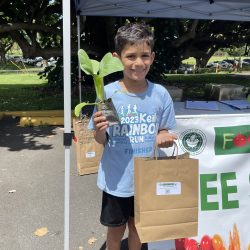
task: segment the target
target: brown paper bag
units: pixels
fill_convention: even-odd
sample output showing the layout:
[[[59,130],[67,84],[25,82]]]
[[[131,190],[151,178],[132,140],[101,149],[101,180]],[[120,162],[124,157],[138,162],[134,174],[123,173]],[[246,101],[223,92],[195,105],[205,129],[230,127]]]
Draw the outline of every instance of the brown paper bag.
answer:
[[[135,171],[134,175],[135,179],[135,225],[142,243],[164,240],[174,239],[197,236],[198,230],[198,160],[189,158],[187,154],[178,157],[148,158],[136,158],[134,163]]]
[[[78,120],[74,119],[73,122],[73,128],[76,139],[76,150],[77,166],[78,174],[81,175],[96,173],[98,171],[98,167],[102,156],[103,150],[103,145],[100,144],[96,142],[93,135],[93,131],[87,129],[89,119],[85,118],[81,120]]]

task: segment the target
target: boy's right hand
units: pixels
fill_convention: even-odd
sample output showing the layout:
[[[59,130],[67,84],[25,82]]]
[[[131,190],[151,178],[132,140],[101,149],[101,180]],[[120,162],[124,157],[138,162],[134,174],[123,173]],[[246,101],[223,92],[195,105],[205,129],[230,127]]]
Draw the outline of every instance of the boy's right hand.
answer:
[[[95,129],[94,136],[96,141],[101,144],[105,144],[107,139],[106,132],[106,128],[107,128],[109,124],[105,117],[102,113],[101,111],[98,111],[94,113],[93,117],[93,121]]]
[[[95,111],[93,118],[94,126],[96,131],[100,131],[101,133],[101,131],[106,132],[106,128],[107,128],[109,124],[107,120],[106,119],[106,118],[102,113],[101,111],[97,111],[96,113]]]

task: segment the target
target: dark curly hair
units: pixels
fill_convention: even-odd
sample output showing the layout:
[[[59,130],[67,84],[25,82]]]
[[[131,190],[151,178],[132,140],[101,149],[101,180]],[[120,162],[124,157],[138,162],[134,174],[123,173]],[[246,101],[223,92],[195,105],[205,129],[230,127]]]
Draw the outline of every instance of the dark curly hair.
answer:
[[[118,29],[118,30],[114,40],[115,46],[115,50],[118,55],[121,55],[121,53],[125,46],[129,44],[132,45],[137,43],[141,43],[145,42],[150,46],[151,50],[153,50],[154,44],[154,36],[152,28],[144,23],[129,23],[122,26]]]

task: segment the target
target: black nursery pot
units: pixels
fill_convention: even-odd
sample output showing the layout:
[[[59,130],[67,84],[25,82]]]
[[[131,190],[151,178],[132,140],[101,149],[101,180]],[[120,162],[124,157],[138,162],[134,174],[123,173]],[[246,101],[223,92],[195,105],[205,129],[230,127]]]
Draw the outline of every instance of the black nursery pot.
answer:
[[[109,98],[107,99],[102,101],[96,104],[97,108],[98,111],[102,111],[104,116],[105,116],[110,125],[118,124],[120,121],[119,122],[119,117],[113,103],[111,98]]]

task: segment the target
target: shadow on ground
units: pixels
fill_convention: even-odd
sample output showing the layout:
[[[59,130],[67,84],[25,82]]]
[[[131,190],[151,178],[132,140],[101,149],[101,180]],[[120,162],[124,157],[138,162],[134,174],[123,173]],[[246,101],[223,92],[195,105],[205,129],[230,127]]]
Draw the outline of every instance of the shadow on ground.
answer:
[[[51,144],[44,143],[38,140],[40,138],[44,138],[55,135],[56,131],[55,132],[56,126],[28,127],[19,127],[19,117],[14,118],[9,116],[5,116],[0,121],[0,147],[6,147],[10,151],[18,151],[26,149],[31,150],[49,150],[53,148]]]

